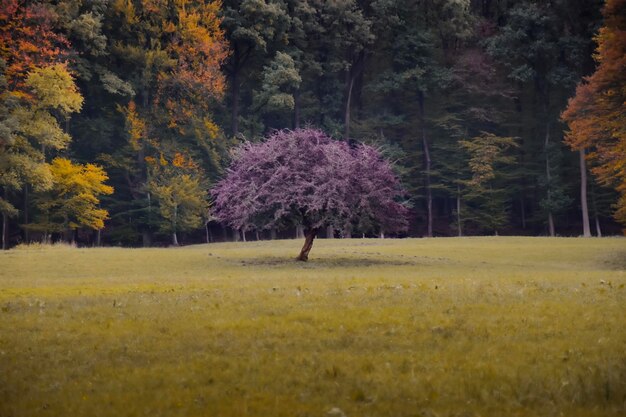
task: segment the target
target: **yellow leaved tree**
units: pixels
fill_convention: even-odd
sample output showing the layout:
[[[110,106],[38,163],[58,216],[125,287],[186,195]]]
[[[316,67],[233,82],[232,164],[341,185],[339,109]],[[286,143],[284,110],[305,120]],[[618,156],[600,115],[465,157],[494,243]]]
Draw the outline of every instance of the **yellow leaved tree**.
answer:
[[[61,233],[66,241],[73,240],[75,230],[81,228],[99,230],[104,227],[104,222],[108,217],[108,211],[99,207],[99,196],[104,195],[109,195],[113,193],[113,188],[105,184],[108,177],[104,170],[99,166],[91,164],[76,164],[65,158],[55,158],[49,166],[52,179],[52,186],[48,191],[38,194],[34,200],[40,211],[37,221],[28,225],[31,230],[42,232],[45,240],[49,240],[52,233]]]

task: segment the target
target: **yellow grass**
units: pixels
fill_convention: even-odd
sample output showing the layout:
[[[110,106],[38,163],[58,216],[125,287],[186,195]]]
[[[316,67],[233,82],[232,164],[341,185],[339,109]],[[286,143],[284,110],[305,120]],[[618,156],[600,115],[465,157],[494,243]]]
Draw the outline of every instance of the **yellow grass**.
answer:
[[[411,416],[585,416],[626,416],[626,239],[496,238],[389,240],[316,240],[309,264],[292,262],[302,242],[294,241],[202,245],[177,249],[80,249],[68,247],[37,247],[16,249],[0,255],[0,417],[53,416]]]

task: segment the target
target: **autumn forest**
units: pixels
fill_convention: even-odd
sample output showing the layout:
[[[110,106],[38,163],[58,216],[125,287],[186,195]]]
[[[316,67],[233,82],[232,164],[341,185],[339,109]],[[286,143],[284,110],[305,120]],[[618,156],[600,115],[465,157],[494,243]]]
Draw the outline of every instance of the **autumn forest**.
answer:
[[[0,205],[3,248],[30,241],[71,241],[83,245],[143,246],[292,237],[302,230],[297,223],[278,228],[231,227],[214,216],[214,187],[227,173],[238,144],[259,142],[281,130],[314,129],[351,146],[368,145],[390,161],[404,191],[398,199],[407,212],[408,228],[397,236],[531,235],[565,236],[621,234],[626,220],[626,0],[287,0],[0,0]],[[378,230],[357,225],[323,229],[327,237],[378,236]]]

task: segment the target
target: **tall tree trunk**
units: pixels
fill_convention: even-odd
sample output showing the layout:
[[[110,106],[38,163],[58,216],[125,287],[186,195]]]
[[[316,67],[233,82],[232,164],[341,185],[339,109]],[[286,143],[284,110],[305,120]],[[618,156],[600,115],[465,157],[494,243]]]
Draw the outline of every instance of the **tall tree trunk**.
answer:
[[[172,225],[173,232],[172,237],[172,243],[174,246],[178,246],[177,229],[177,205],[174,205],[174,209]]]
[[[101,245],[101,229],[99,229],[97,230],[96,239],[96,247],[100,247]]]
[[[246,234],[245,230],[242,229],[241,232],[242,240],[243,242],[247,242],[246,238]]]
[[[2,233],[2,250],[6,250],[8,245],[8,216],[5,212],[2,215],[3,220]]]
[[[305,262],[308,261],[308,256],[311,249],[313,245],[313,242],[319,230],[318,228],[307,228],[304,233],[305,235],[305,242],[297,259],[297,260]]]
[[[349,80],[345,110],[344,115],[344,124],[345,128],[344,135],[344,140],[348,141],[350,138],[350,116],[352,92],[354,83],[354,77],[349,74]]]
[[[592,186],[592,190],[591,194],[592,198],[592,204],[595,222],[597,237],[602,237],[602,233],[599,220],[597,204],[596,197],[595,187]]]
[[[299,129],[300,127],[300,92],[301,91],[297,90],[294,93],[294,119],[293,123],[294,125],[294,129]]]
[[[551,187],[550,183],[551,179],[550,164],[549,154],[548,151],[550,135],[550,123],[548,122],[546,126],[545,146],[544,147],[546,166],[547,192],[548,205],[551,203]],[[555,236],[555,227],[554,223],[553,214],[549,208],[548,213],[548,223],[550,236],[553,237]]]
[[[302,225],[297,225],[296,228],[296,238],[299,239],[304,237],[304,229]]]
[[[205,222],[205,240],[207,244],[210,243],[211,239],[210,240],[209,222]]]
[[[602,232],[598,215],[597,216],[597,212],[594,217],[595,217],[595,222],[597,237],[602,237]]]
[[[29,220],[29,189],[28,184],[24,186],[24,205],[23,209],[24,215],[24,224],[28,226]],[[30,239],[29,231],[28,227],[24,227],[24,241],[27,245],[28,244]]]
[[[261,240],[260,237],[258,230],[259,229],[255,229],[255,235],[256,241],[260,241]]]
[[[233,73],[232,84],[231,99],[232,103],[231,114],[231,132],[232,136],[237,136],[239,132],[238,130],[239,124],[238,118],[239,116],[239,98],[240,90],[239,79],[239,75],[238,71]]]
[[[581,204],[583,227],[583,236],[586,237],[591,237],[591,236],[588,207],[587,194],[587,175],[585,155],[585,149],[580,149],[579,152],[580,167],[581,179]]]
[[[152,236],[149,230],[143,230],[142,233],[142,246],[145,247],[150,247],[152,244]]]
[[[327,226],[326,234],[326,238],[329,239],[333,239],[334,237],[334,230],[333,226]]]
[[[418,94],[420,117],[420,125],[424,155],[425,177],[426,198],[427,210],[427,237],[433,237],[433,222],[432,199],[431,176],[431,164],[432,164],[428,140],[426,136],[425,119],[425,102],[424,93],[420,91]]]
[[[456,207],[457,221],[458,235],[459,237],[463,236],[462,230],[461,213],[461,194],[460,185],[457,185],[457,190]]]

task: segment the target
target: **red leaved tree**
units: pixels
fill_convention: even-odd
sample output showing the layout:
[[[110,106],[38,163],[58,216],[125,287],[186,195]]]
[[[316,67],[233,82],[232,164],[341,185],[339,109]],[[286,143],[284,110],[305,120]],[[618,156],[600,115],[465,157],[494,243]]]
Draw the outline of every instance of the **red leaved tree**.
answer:
[[[397,200],[402,194],[401,186],[390,165],[375,148],[367,145],[350,146],[345,142],[335,141],[319,130],[309,129],[277,131],[261,143],[245,143],[237,149],[234,161],[226,175],[212,191],[215,201],[213,215],[236,229],[248,230],[252,228],[280,228],[302,223],[305,230],[305,243],[297,259],[306,262],[315,237],[322,227],[331,226],[340,229],[355,227],[363,231],[375,231],[396,232],[405,230],[407,226],[407,208]]]
[[[596,56],[598,64],[596,72],[589,77],[577,88],[576,95],[570,101],[567,108],[562,115],[563,120],[567,122],[570,130],[565,140],[571,147],[584,153],[585,148],[590,150],[588,157],[594,164],[592,170],[602,183],[614,185],[620,194],[620,198],[616,206],[615,219],[626,225],[626,0],[607,0],[603,11],[605,22],[596,38],[598,45]]]

